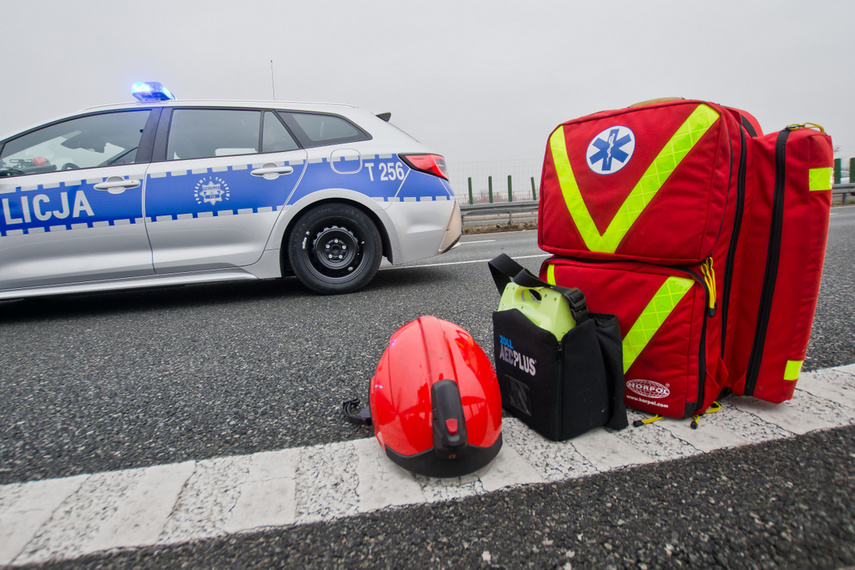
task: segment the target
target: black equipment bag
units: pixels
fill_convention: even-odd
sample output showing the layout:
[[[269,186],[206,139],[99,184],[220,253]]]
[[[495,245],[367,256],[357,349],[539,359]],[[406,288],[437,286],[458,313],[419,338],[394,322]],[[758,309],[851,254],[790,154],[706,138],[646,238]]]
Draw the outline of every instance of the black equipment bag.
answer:
[[[559,341],[553,332],[537,325],[518,309],[514,308],[493,312],[493,332],[496,370],[504,408],[543,436],[551,440],[562,441],[582,434],[596,427],[604,426],[614,429],[624,429],[628,424],[624,400],[624,384],[621,336],[617,316],[588,312],[584,296],[580,290],[550,285],[535,276],[504,253],[489,262],[491,273],[501,295],[510,282],[532,290],[549,289],[559,292],[568,304],[576,323]]]

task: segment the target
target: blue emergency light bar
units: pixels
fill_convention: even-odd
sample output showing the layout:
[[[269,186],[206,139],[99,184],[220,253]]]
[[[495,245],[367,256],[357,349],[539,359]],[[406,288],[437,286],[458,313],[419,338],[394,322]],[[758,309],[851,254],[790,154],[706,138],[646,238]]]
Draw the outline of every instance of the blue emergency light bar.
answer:
[[[132,95],[139,101],[159,101],[174,100],[175,98],[171,92],[159,82],[136,82],[132,88]]]

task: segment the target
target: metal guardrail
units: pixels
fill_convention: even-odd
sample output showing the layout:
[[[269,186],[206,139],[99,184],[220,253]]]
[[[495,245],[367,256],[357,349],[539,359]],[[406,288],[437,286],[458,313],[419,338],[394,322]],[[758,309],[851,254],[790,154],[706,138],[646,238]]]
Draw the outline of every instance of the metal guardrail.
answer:
[[[536,212],[538,208],[538,201],[534,200],[527,201],[469,204],[461,204],[461,212],[464,222],[468,216],[489,216],[502,217],[507,216],[510,224],[514,214]],[[849,196],[855,194],[855,183],[843,183],[832,185],[832,195],[841,195],[842,203],[845,205]]]
[[[847,197],[851,194],[855,194],[855,183],[844,183],[840,184],[834,184],[832,188],[832,194],[835,195],[840,194],[842,197],[842,204],[846,205],[847,201]]]
[[[493,223],[500,220],[504,221],[506,217],[509,227],[513,222],[514,215],[523,215],[527,217],[531,217],[532,213],[536,214],[538,207],[538,201],[534,200],[527,201],[471,204],[461,204],[461,213],[464,225],[485,225]],[[478,220],[473,220],[476,216]]]
[[[539,201],[533,200],[528,201],[488,203],[484,204],[461,204],[461,212],[464,218],[469,215],[484,215],[495,214],[499,215],[523,212],[537,211]]]

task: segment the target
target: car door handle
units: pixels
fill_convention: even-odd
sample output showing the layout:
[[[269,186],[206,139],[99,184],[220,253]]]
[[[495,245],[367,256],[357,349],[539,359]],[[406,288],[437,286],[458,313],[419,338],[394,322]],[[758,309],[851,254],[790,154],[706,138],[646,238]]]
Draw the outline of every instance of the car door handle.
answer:
[[[266,179],[275,179],[281,174],[290,174],[295,170],[290,166],[285,166],[265,165],[262,167],[251,171],[251,175],[263,177]]]
[[[140,180],[134,179],[126,179],[119,177],[110,177],[105,181],[94,185],[94,189],[101,191],[106,191],[111,194],[120,194],[127,189],[139,187],[141,183]]]

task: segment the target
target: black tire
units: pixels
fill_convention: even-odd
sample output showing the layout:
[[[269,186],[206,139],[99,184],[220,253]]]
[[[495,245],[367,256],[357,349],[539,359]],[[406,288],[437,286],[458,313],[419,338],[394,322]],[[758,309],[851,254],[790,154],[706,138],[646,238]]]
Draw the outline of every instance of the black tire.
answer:
[[[369,283],[378,270],[382,255],[382,247],[380,235],[372,220],[358,208],[343,204],[327,204],[310,209],[299,217],[288,240],[287,249],[290,264],[297,277],[307,287],[322,294],[339,294],[357,291]]]

